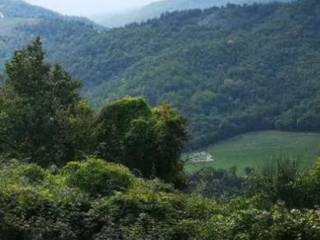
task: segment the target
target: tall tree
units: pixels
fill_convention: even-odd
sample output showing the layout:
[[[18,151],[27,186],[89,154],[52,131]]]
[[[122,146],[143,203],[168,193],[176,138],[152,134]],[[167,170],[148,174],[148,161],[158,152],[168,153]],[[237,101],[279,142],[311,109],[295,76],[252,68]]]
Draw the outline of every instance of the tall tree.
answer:
[[[84,149],[83,142],[80,135],[84,136],[84,126],[86,119],[90,117],[92,113],[88,106],[84,103],[79,94],[80,85],[78,81],[73,80],[68,73],[63,70],[59,65],[51,66],[45,62],[45,54],[40,39],[36,39],[31,45],[21,50],[16,52],[12,60],[6,64],[6,73],[7,77],[3,89],[1,90],[0,129],[1,136],[0,141],[0,148],[2,152],[12,157],[34,162],[44,166],[51,164],[63,165],[66,161],[72,160]]]
[[[143,98],[125,98],[109,104],[103,108],[95,124],[96,150],[96,154],[100,157],[106,160],[121,163],[136,171],[140,172],[145,178],[158,177],[169,182],[176,182],[183,168],[181,167],[180,157],[184,144],[187,140],[186,123],[182,117],[168,105],[162,105],[156,108],[151,108]]]

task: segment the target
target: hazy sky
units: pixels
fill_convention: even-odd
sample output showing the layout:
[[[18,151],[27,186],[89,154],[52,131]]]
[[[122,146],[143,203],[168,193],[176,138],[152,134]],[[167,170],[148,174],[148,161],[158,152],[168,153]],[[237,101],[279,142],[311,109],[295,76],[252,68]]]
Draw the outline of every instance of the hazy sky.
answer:
[[[33,4],[38,5],[57,11],[64,14],[73,15],[77,15],[88,16],[101,13],[108,12],[115,12],[137,7],[147,4],[151,2],[160,1],[158,0],[25,0],[28,2]]]

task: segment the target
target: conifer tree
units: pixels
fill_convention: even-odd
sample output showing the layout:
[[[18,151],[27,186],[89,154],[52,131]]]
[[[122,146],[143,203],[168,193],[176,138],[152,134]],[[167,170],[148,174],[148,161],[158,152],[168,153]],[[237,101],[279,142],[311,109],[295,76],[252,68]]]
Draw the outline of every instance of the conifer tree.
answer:
[[[39,37],[29,46],[21,50],[16,52],[12,60],[6,64],[6,78],[5,83],[1,91],[0,110],[0,150],[9,156],[28,161],[35,162],[43,166],[47,166],[51,164],[61,165],[68,161],[72,160],[85,148],[83,145],[84,141],[85,121],[92,113],[88,106],[84,103],[79,94],[80,82],[73,80],[69,74],[63,70],[61,66],[51,66],[45,62],[45,54]]]

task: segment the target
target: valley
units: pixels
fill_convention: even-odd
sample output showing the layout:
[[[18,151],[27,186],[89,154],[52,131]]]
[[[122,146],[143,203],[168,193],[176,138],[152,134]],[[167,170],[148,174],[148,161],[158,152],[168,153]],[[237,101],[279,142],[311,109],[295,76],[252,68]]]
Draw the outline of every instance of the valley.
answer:
[[[196,149],[242,133],[269,129],[289,131],[317,131],[319,127],[318,97],[320,64],[317,60],[320,55],[317,46],[320,38],[318,28],[320,2],[313,0],[306,0],[290,3],[277,3],[243,6],[230,5],[221,9],[213,8],[206,10],[192,10],[168,14],[158,19],[117,29],[103,29],[92,23],[79,18],[67,17],[39,8],[26,7],[24,12],[15,13],[21,6],[13,5],[0,10],[12,17],[0,22],[7,29],[0,37],[0,61],[3,65],[12,54],[14,49],[22,47],[36,36],[40,36],[45,43],[49,61],[61,63],[75,78],[80,79],[84,88],[82,92],[96,108],[100,108],[106,102],[126,96],[144,96],[153,106],[165,101],[171,104],[187,117],[192,134],[192,138],[188,148]],[[20,27],[19,21],[31,23]]]
[[[214,160],[210,162],[200,162],[196,163],[189,160],[186,165],[186,170],[189,172],[194,172],[205,168],[212,167],[216,169],[220,169],[229,170],[234,167],[237,169],[238,174],[242,175],[245,174],[245,168],[251,168],[261,170],[270,167],[275,167],[280,159],[291,159],[292,161],[296,161],[299,167],[302,171],[309,169],[320,155],[320,134],[316,133],[299,133],[272,131],[264,131],[262,132],[258,132],[243,134],[225,141],[216,144],[201,150],[210,154]]]
[[[103,10],[98,2],[47,0],[47,4],[61,4],[60,13],[29,4],[21,0],[0,0],[0,240],[320,240],[320,0],[219,0],[162,0],[150,4],[116,20],[106,20],[104,15],[99,25],[84,17],[65,16],[62,12],[82,12]],[[141,0],[103,2],[109,8],[139,6]]]

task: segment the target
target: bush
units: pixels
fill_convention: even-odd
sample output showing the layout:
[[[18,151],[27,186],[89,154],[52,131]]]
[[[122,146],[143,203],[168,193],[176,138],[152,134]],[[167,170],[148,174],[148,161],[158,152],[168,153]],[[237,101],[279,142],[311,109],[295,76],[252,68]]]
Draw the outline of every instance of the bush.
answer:
[[[316,207],[314,206],[319,206],[320,202],[320,190],[319,192],[320,186],[320,160],[319,158],[313,169],[305,174],[304,175],[301,181],[300,185],[301,193],[303,201],[305,207],[312,208]]]
[[[291,208],[296,207],[303,207],[304,203],[303,202],[301,183],[302,175],[299,170],[296,162],[291,160],[283,159],[278,159],[276,166],[272,166],[268,168],[266,168],[261,172],[255,171],[257,172],[252,173],[249,179],[249,192],[253,195],[259,194],[262,198],[267,208],[275,204],[279,201],[283,201],[287,206]]]
[[[65,177],[66,184],[71,187],[75,187],[93,196],[107,196],[113,194],[114,191],[125,191],[132,185],[134,181],[134,177],[131,173],[126,167],[116,164],[111,163],[107,163],[102,160],[91,159],[86,161],[80,162],[71,162],[66,165],[61,171],[61,175]]]
[[[72,162],[55,174],[33,165],[24,164],[14,161],[0,167],[0,240],[119,240],[123,239],[130,240],[212,240],[286,240],[290,239],[313,240],[320,240],[320,211],[316,209],[293,209],[282,203],[270,204],[271,208],[266,208],[261,202],[261,196],[255,197],[242,196],[234,199],[216,202],[200,196],[193,196],[180,193],[158,180],[148,181],[134,177],[127,168],[100,160],[92,159],[82,162]],[[318,167],[303,176],[301,183],[312,196],[318,196],[319,182],[320,175]]]
[[[187,189],[189,193],[196,193],[200,194],[205,197],[217,199],[227,199],[235,197],[240,195],[244,193],[246,189],[247,185],[245,177],[239,177],[234,173],[223,170],[217,170],[213,168],[207,168],[196,172],[188,176],[188,189]]]
[[[35,183],[39,184],[46,178],[47,174],[46,170],[45,170],[37,165],[36,164],[32,164],[30,165],[24,165],[17,169],[19,175],[20,175],[26,180],[30,183]]]

